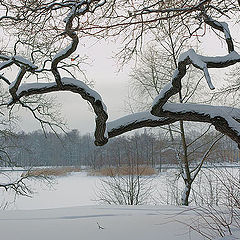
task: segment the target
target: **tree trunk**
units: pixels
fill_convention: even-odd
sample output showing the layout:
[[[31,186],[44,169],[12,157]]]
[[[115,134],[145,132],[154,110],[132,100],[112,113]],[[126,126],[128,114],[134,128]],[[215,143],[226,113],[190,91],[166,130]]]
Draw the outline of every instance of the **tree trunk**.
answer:
[[[189,204],[189,198],[191,190],[191,184],[187,182],[185,182],[185,186],[184,193],[183,191],[181,202],[182,200],[182,205],[188,206]]]

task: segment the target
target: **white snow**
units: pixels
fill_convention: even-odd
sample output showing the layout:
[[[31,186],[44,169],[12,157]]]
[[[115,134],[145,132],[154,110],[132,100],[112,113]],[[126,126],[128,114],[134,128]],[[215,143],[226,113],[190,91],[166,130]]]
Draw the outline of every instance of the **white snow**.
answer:
[[[227,23],[225,22],[221,22],[222,28],[223,26],[224,34],[226,39],[230,39],[231,37],[229,28]]]
[[[165,96],[166,92],[170,90],[173,86],[172,87],[172,82],[168,82],[161,90],[159,94],[154,100],[152,104],[153,107],[156,103],[157,105],[157,102]],[[174,76],[178,74],[178,70],[177,69],[174,73],[173,79],[174,77]]]
[[[124,240],[122,239],[143,240],[149,239],[184,240],[189,239],[189,235],[195,240],[199,240],[204,238],[198,236],[195,232],[188,232],[188,228],[178,221],[185,223],[190,222],[192,214],[190,211],[180,213],[185,209],[172,206],[119,206],[86,206],[82,207],[77,207],[56,209],[21,211],[2,211],[0,217],[0,225],[1,239],[12,240],[18,239],[21,240],[41,240],[45,239],[60,240],[64,240],[68,239],[75,240]],[[104,229],[99,229],[99,225]]]
[[[130,124],[139,122],[149,120],[155,121],[160,120],[165,118],[163,118],[157,117],[153,115],[149,112],[138,112],[140,113],[131,114],[118,119],[110,122],[107,122],[107,127],[108,131],[112,131],[114,129],[118,129],[118,128],[126,126]]]
[[[215,89],[215,88],[212,83],[211,80],[208,70],[207,65],[207,63],[222,63],[230,61],[238,60],[240,59],[240,55],[237,52],[233,51],[230,53],[224,56],[220,56],[210,57],[200,55],[196,53],[193,49],[189,49],[189,50],[181,54],[179,58],[178,62],[181,62],[188,58],[190,58],[191,61],[194,66],[199,68],[203,70],[207,82],[211,90]],[[228,30],[224,28],[225,30],[224,32],[230,31]],[[228,26],[223,25],[226,27]]]
[[[83,89],[88,95],[93,97],[95,100],[95,101],[99,100],[102,103],[104,111],[107,113],[107,108],[102,99],[100,95],[94,90],[89,87],[83,82],[79,80],[72,78],[63,77],[61,80],[64,86],[65,85],[72,85]],[[18,95],[22,94],[21,93],[21,92],[35,89],[49,88],[52,87],[57,86],[56,82],[47,82],[45,83],[24,83],[20,85],[16,93]],[[12,84],[14,84],[13,82],[11,85],[12,88]]]
[[[210,75],[207,67],[204,67],[203,69],[205,78],[207,82],[210,89],[213,90],[215,89],[214,85],[212,83]]]
[[[223,31],[226,39],[230,39],[231,37],[229,28],[227,23],[225,22],[220,22],[216,21],[210,17],[209,17],[211,21],[215,23],[217,25],[223,28]]]
[[[203,70],[205,78],[209,87],[211,90],[215,89],[214,85],[212,83],[210,75],[208,69],[207,64],[210,63],[226,63],[230,61],[239,61],[240,59],[240,55],[235,51],[233,51],[228,54],[224,56],[220,56],[210,57],[200,55],[195,52],[194,49],[189,49],[189,50],[183,53],[179,56],[178,63],[182,62],[188,58],[194,66],[198,68]],[[158,95],[154,100],[152,104],[152,107],[156,105],[160,99],[164,98],[165,94],[172,88],[172,80],[176,77],[179,72],[177,68],[174,73],[171,81],[165,85]],[[221,25],[224,29],[225,35],[229,30],[228,31],[228,26],[223,24],[223,26]],[[232,125],[236,127],[236,123],[232,122],[231,123]]]
[[[38,67],[28,60],[24,58],[21,56],[13,56],[13,60],[14,59],[20,63],[24,64],[25,65],[29,66],[34,69],[38,68]]]
[[[107,113],[107,108],[102,99],[102,98],[99,93],[92,89],[88,86],[82,81],[72,78],[63,77],[61,80],[63,84],[68,85],[66,84],[71,85],[73,85],[78,87],[84,89],[84,90],[88,95],[93,97],[95,100],[95,101],[99,100],[102,103],[104,111]]]
[[[202,61],[206,62],[210,62],[219,63],[231,61],[238,60],[240,59],[240,55],[235,51],[232,51],[232,52],[224,56],[217,56],[213,57],[203,56],[198,55],[201,57]]]
[[[94,177],[90,177],[83,173],[76,173],[66,177],[57,178],[58,185],[54,185],[54,189],[50,190],[42,185],[46,189],[41,189],[39,183],[35,186],[39,193],[32,198],[17,198],[15,208],[24,210],[8,210],[0,211],[0,225],[1,239],[12,240],[18,239],[31,240],[40,240],[44,239],[63,240],[67,239],[76,240],[82,239],[87,240],[120,240],[124,239],[143,240],[147,239],[152,240],[157,238],[175,240],[185,240],[189,238],[188,227],[178,221],[189,222],[194,215],[191,211],[182,212],[186,208],[171,206],[128,206],[98,205],[94,202],[96,186],[100,178]],[[196,240],[203,239],[193,232],[190,235]],[[99,229],[97,224],[98,224],[105,229]]]
[[[50,87],[56,86],[56,82],[48,82],[44,83],[22,83],[19,87],[16,93],[18,96],[21,92],[35,89],[49,88]]]
[[[207,114],[213,117],[225,115],[226,116],[230,116],[234,118],[239,118],[240,116],[240,110],[239,108],[235,108],[223,106],[206,105],[202,104],[187,103],[181,104],[183,103],[167,103],[163,106],[163,110],[179,112],[190,112],[188,111],[195,112],[201,114]]]
[[[204,72],[205,77],[207,82],[211,90],[215,89],[215,88],[212,83],[211,80],[208,70],[206,62],[204,62],[202,56],[197,54],[196,53],[193,49],[189,49],[188,51],[181,54],[179,58],[179,62],[181,62],[188,58],[190,58],[191,61],[194,66],[199,68],[203,70]],[[205,60],[207,60],[206,57]]]
[[[201,56],[201,55],[196,54],[195,50],[193,49],[189,49],[189,50],[183,53],[179,56],[179,62],[181,62],[185,60],[185,59],[189,57],[194,65],[198,66],[201,70],[202,69],[206,67],[206,63],[202,61]]]
[[[54,57],[52,61],[54,61],[58,58],[64,55],[72,48],[73,42],[71,42],[68,46],[57,53]]]
[[[7,60],[9,61],[5,61],[0,64],[0,70],[4,68],[6,68],[4,67],[13,62],[12,60]]]
[[[31,198],[25,198],[21,197],[16,199],[15,209],[22,209],[20,210],[0,210],[0,225],[1,239],[12,240],[18,239],[21,240],[40,240],[44,239],[61,240],[69,239],[74,240],[84,239],[85,240],[121,240],[125,239],[140,240],[153,240],[157,239],[172,240],[203,240],[204,238],[194,231],[191,231],[188,225],[193,222],[198,222],[198,218],[194,212],[189,207],[179,207],[170,205],[132,206],[96,205],[95,198],[99,177],[91,177],[86,175],[86,173],[73,173],[72,175],[56,178],[57,183],[50,191],[46,185],[42,185],[38,182],[33,185],[38,192]],[[156,179],[158,188],[162,191],[164,173]],[[221,240],[238,239],[239,231],[234,230],[235,238],[225,237],[216,239]],[[99,225],[104,229],[99,229]]]
[[[0,54],[0,59],[7,60],[11,59],[6,55],[4,55]]]
[[[222,106],[217,106],[198,104],[189,104],[171,103],[167,103],[163,106],[163,110],[173,112],[179,113],[194,112],[199,114],[208,115],[212,118],[219,116],[223,117],[228,123],[231,128],[235,130],[240,134],[240,124],[233,118],[240,118],[240,109]]]

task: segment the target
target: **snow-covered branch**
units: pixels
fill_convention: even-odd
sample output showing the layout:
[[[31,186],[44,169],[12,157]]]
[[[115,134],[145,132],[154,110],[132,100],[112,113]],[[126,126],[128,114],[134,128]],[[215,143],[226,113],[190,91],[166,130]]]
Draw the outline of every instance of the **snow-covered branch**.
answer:
[[[131,114],[118,119],[113,121],[107,122],[107,127],[108,137],[111,138],[122,134],[133,130],[145,127],[154,127],[166,125],[176,122],[178,120],[162,117],[158,117],[154,116],[149,112],[138,112],[140,113]]]
[[[203,14],[204,19],[205,23],[214,28],[224,33],[224,35],[228,48],[229,53],[233,51],[234,51],[234,46],[233,41],[231,36],[230,31],[228,27],[228,24],[224,22],[220,22],[213,19],[209,16],[207,14]]]
[[[9,104],[15,103],[25,96],[60,91],[70,91],[78,94],[92,105],[96,116],[95,144],[104,145],[110,138],[141,127],[152,127],[166,125],[181,120],[212,123],[217,130],[229,136],[240,145],[240,113],[238,109],[233,110],[225,107],[184,104],[173,104],[167,103],[170,97],[180,92],[182,87],[182,79],[186,74],[187,66],[192,65],[203,72],[210,90],[214,88],[209,72],[209,68],[225,68],[240,61],[240,56],[234,49],[233,41],[227,24],[212,19],[218,16],[237,8],[235,3],[229,2],[229,7],[226,7],[224,2],[217,4],[209,0],[193,1],[150,1],[141,0],[125,1],[88,0],[74,1],[60,0],[41,3],[37,1],[28,1],[23,3],[19,1],[13,4],[11,0],[3,6],[3,13],[0,19],[2,26],[9,30],[12,26],[18,37],[11,51],[14,53],[10,56],[4,55],[6,50],[0,52],[0,70],[4,70],[14,64],[20,69],[15,81],[10,81],[2,74],[0,78],[8,84],[12,99]],[[190,28],[199,29],[204,22],[212,27],[224,33],[229,53],[224,56],[211,57],[199,55],[192,48],[181,55],[171,81],[163,88],[155,99],[149,112],[144,112],[131,115],[106,123],[108,118],[107,110],[100,95],[82,82],[75,79],[61,76],[66,65],[70,66],[67,59],[75,52],[79,44],[80,37],[96,35],[96,37],[115,36],[122,34],[126,44],[124,50],[129,54],[126,59],[137,49],[137,42],[147,33],[155,29],[160,30],[161,21],[169,20],[170,18],[180,22],[189,32],[190,37],[192,36]],[[21,83],[27,72],[35,75],[39,79],[43,78],[41,74],[45,74],[44,78],[53,77],[48,83]],[[27,47],[23,50],[32,61],[17,55],[22,51],[17,51],[18,43]],[[61,44],[57,42],[63,39],[62,44],[66,44],[66,38],[71,40],[66,47],[59,50]],[[98,7],[100,16],[94,13]],[[68,71],[68,76],[73,75],[72,71]],[[38,68],[35,63],[44,65]]]
[[[3,61],[0,65],[0,70],[4,69],[5,68],[9,67],[14,64],[15,64],[20,67],[23,66],[29,71],[33,71],[37,69],[38,67],[32,63],[32,62],[21,56],[15,56],[9,57],[6,55],[0,55],[0,60],[4,60]]]
[[[55,56],[52,61],[51,68],[51,70],[55,78],[56,82],[59,86],[62,86],[61,78],[60,74],[58,70],[58,63],[64,59],[65,59],[71,55],[77,48],[79,41],[79,40],[76,34],[72,34],[72,42],[66,48],[62,50],[58,53]]]
[[[166,103],[163,107],[163,115],[167,117],[179,120],[210,123],[215,126],[216,130],[226,135],[227,135],[240,145],[240,109],[228,107],[220,106],[203,105],[197,104],[180,104]]]
[[[240,56],[234,49],[233,42],[227,24],[221,22],[215,21],[206,15],[204,15],[204,21],[208,24],[224,33],[229,52],[229,54],[222,56],[210,57],[199,55],[192,49],[180,55],[178,62],[178,66],[173,75],[172,79],[160,92],[153,102],[152,107],[151,114],[160,117],[167,117],[173,119],[189,121],[206,122],[213,124],[217,130],[230,137],[240,145],[240,114],[239,110],[234,110],[230,108],[193,104],[171,104],[167,102],[170,97],[180,92],[182,87],[182,80],[186,73],[187,65],[191,64],[195,67],[202,70],[210,90],[215,88],[211,80],[208,68],[223,68],[234,64],[240,61]]]
[[[203,70],[205,77],[210,89],[214,89],[210,76],[208,72],[208,68],[222,68],[227,67],[236,63],[240,61],[240,55],[234,51],[225,56],[211,57],[202,56],[195,53],[195,52],[192,48],[186,52],[180,55],[178,62],[178,67],[175,71],[173,76],[171,82],[166,85],[161,91],[160,93],[155,99],[152,106],[152,113],[157,116],[161,112],[161,108],[167,101],[171,96],[179,92],[182,86],[181,83],[182,78],[186,75],[186,66],[191,64],[197,68]]]
[[[163,113],[164,117],[158,117],[153,115],[149,112],[142,112],[131,114],[113,121],[107,123],[108,138],[111,138],[130,131],[133,130],[145,127],[154,127],[167,125],[175,122],[181,120],[199,122],[205,122],[214,125],[217,130],[224,134],[229,136],[235,141],[239,144],[240,132],[240,109],[236,108],[221,106],[204,105],[196,104],[188,104],[166,103],[163,107]]]
[[[17,94],[16,93],[19,87],[24,76],[26,72],[26,68],[22,66],[20,70],[19,71],[19,72],[15,81],[11,83],[9,87],[9,91],[13,98],[16,98],[17,96]]]
[[[108,140],[106,133],[106,123],[108,116],[106,107],[100,95],[94,90],[90,88],[83,82],[72,78],[67,78],[65,77],[61,79],[62,86],[58,87],[60,86],[55,82],[39,83],[27,83],[21,84],[16,92],[16,94],[13,98],[9,103],[10,106],[15,103],[23,97],[25,96],[29,96],[37,94],[42,94],[51,92],[62,91],[68,91],[78,93],[83,99],[88,101],[92,106],[96,115],[95,144],[100,145],[106,144]]]

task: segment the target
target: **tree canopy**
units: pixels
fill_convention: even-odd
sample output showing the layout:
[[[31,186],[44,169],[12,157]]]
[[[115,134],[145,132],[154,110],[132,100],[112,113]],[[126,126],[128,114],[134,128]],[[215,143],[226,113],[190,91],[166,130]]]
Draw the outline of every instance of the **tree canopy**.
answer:
[[[1,62],[0,69],[2,73],[0,77],[9,87],[10,98],[8,106],[21,102],[24,97],[58,91],[68,91],[79,94],[82,98],[90,103],[96,115],[95,145],[105,145],[108,139],[136,128],[161,126],[181,120],[199,122],[205,122],[214,125],[217,130],[233,139],[240,147],[240,109],[223,106],[203,105],[191,103],[169,103],[168,99],[182,90],[182,80],[188,70],[188,66],[192,65],[203,72],[209,89],[215,89],[208,69],[215,68],[225,68],[240,62],[240,56],[236,50],[236,44],[231,35],[230,26],[234,23],[238,23],[239,1],[224,0],[220,1],[208,0],[171,1],[141,0],[128,1],[124,0],[60,0],[56,1],[48,0],[22,0],[18,1],[4,0],[0,2],[1,11],[0,24],[2,35],[0,58]],[[182,53],[177,62],[177,67],[173,73],[171,81],[164,86],[148,111],[129,115],[109,123],[107,109],[99,93],[92,89],[83,81],[77,79],[81,70],[81,57],[76,56],[76,51],[83,38],[119,38],[123,41],[122,51],[118,54],[123,63],[129,60],[141,47],[145,42],[146,37],[150,39],[152,34],[161,34],[161,24],[169,18],[176,22],[176,31],[189,41],[194,37],[198,38],[200,30],[208,26],[225,41],[226,49],[226,54],[222,56],[202,56],[193,49]],[[17,73],[13,80],[10,69],[16,69]],[[32,112],[40,110],[30,108]],[[71,60],[79,58],[76,62]]]

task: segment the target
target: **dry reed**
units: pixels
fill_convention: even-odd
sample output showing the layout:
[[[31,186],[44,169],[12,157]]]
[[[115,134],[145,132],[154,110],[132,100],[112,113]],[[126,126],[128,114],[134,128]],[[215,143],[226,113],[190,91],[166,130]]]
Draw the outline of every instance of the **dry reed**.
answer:
[[[42,168],[32,169],[28,171],[23,173],[22,176],[23,177],[38,177],[42,176],[43,177],[60,176],[65,176],[72,172],[80,172],[81,170],[81,168],[77,167],[55,167],[53,168]]]
[[[134,167],[124,165],[126,166],[116,167],[109,167],[103,168],[96,170],[91,170],[88,174],[88,175],[93,176],[115,176],[120,175],[118,176],[131,175],[150,176],[156,174],[157,172],[155,169],[149,166],[134,166]]]

